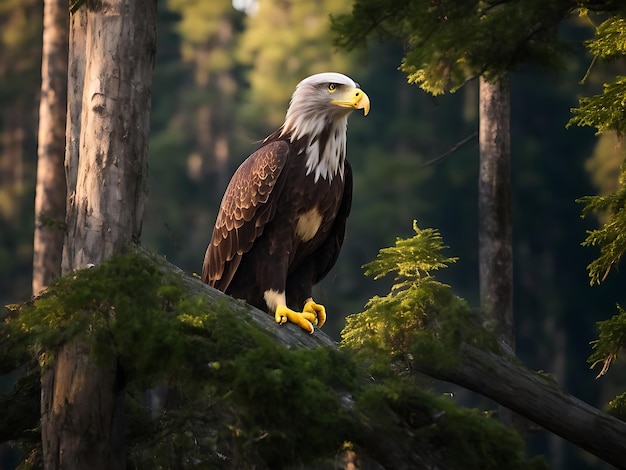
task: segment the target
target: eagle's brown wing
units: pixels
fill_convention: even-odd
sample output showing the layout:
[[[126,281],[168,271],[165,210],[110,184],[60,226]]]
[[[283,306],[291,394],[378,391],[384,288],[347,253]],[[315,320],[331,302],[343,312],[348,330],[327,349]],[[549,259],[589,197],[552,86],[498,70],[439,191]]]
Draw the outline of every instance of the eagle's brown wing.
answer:
[[[254,242],[263,232],[265,225],[274,217],[276,210],[275,201],[282,188],[284,179],[279,178],[287,160],[289,149],[288,143],[284,141],[276,141],[263,146],[244,161],[232,177],[224,195],[213,232],[212,238],[205,255],[202,273],[202,281],[222,291],[227,289],[239,265],[242,255],[251,249]]]

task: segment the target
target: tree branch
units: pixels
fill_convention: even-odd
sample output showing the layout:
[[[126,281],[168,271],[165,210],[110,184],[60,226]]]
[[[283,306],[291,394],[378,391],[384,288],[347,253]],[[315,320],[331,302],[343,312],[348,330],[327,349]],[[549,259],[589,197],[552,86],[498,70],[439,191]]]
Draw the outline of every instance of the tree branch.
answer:
[[[562,390],[548,378],[515,363],[514,358],[505,357],[467,345],[462,345],[459,364],[452,369],[446,370],[430,362],[425,361],[414,364],[419,371],[434,378],[456,384],[485,396],[595,455],[618,468],[626,468],[626,423],[595,408]]]
[[[422,168],[438,163],[451,155],[465,145],[473,140],[478,137],[478,132],[474,132],[460,141],[454,145],[447,151],[434,158],[427,161],[419,166]]]
[[[527,369],[517,363],[514,356],[506,357],[465,344],[461,346],[459,363],[451,368],[443,368],[431,361],[416,359],[413,365],[416,370],[434,378],[450,382],[481,394],[491,399],[619,468],[626,468],[626,423],[599,410],[564,392],[547,377]],[[360,437],[357,444],[363,447],[366,453],[388,468],[429,468],[441,461],[434,450],[414,445],[413,432],[399,425],[392,435],[387,427],[378,424],[352,407],[352,398],[337,390],[346,409],[350,410],[355,422],[360,424]],[[188,295],[205,297],[209,302],[225,303],[242,312],[242,321],[249,320],[278,343],[290,348],[336,347],[336,343],[319,329],[310,335],[293,324],[278,326],[271,315],[229,297],[185,273],[164,259],[139,248],[138,250],[159,264],[164,273],[178,275]],[[0,415],[6,415],[7,410],[39,410],[38,373],[34,373],[0,402]],[[25,430],[33,428],[33,418],[19,412],[22,417],[8,428],[2,426],[0,440],[19,438]],[[402,417],[396,416],[392,421],[402,424]]]
[[[597,409],[560,389],[551,379],[517,364],[514,356],[506,357],[463,344],[458,366],[450,370],[439,367],[431,361],[417,361],[414,365],[418,371],[436,379],[450,382],[483,395],[556,434],[618,468],[626,468],[626,423]],[[336,347],[335,342],[319,329],[310,336],[294,325],[288,324],[278,327],[270,315],[226,296],[195,278],[183,274],[182,278],[190,294],[206,296],[215,301],[226,301],[246,311],[252,321],[279,343],[292,348],[311,348],[319,346]],[[168,269],[185,274],[178,268],[169,264]],[[372,455],[384,454],[372,449]],[[380,435],[372,428],[371,435]],[[402,447],[403,443],[397,443],[398,450]],[[376,438],[371,438],[372,444],[376,442]]]
[[[233,298],[202,282],[197,278],[184,273],[181,269],[162,258],[157,258],[142,248],[138,248],[139,252],[146,254],[162,266],[163,271],[179,275],[186,292],[192,296],[200,296],[208,299],[212,302],[226,303],[235,310],[239,310],[243,313],[260,329],[278,343],[293,349],[322,347],[336,347],[337,343],[320,330],[316,328],[313,334],[309,334],[294,324],[288,323],[278,326],[273,316],[241,301]]]

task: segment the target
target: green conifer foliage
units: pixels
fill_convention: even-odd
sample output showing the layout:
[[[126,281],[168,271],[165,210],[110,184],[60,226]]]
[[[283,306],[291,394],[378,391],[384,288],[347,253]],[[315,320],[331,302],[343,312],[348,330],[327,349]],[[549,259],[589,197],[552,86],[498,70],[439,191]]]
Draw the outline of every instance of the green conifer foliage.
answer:
[[[366,274],[378,279],[395,272],[395,283],[385,297],[374,296],[368,303],[362,313],[349,316],[342,334],[342,346],[355,352],[371,365],[373,370],[379,373],[389,373],[389,361],[401,370],[412,361],[412,356],[417,354],[444,366],[454,360],[459,347],[464,342],[491,347],[495,344],[487,333],[481,331],[477,324],[477,319],[464,300],[455,295],[449,286],[436,280],[432,273],[455,262],[457,258],[445,256],[442,251],[446,248],[439,232],[434,229],[420,229],[414,221],[415,236],[403,239],[398,238],[394,247],[381,249],[376,260],[365,266]]]
[[[558,67],[561,63],[560,56],[564,49],[557,36],[556,25],[576,7],[571,2],[534,0],[512,1],[479,1],[469,2],[462,0],[431,2],[416,0],[404,2],[369,0],[357,0],[354,4],[352,15],[334,17],[334,26],[339,34],[338,44],[351,48],[365,42],[372,33],[388,38],[398,38],[405,44],[406,52],[399,69],[406,73],[410,83],[416,83],[425,90],[435,95],[456,90],[468,80],[481,75],[490,80],[500,76],[523,65],[532,65],[549,68]]]
[[[583,216],[598,212],[603,218],[604,222],[600,228],[589,231],[583,245],[597,247],[600,251],[599,256],[587,266],[591,284],[600,284],[619,263],[626,251],[626,163],[622,162],[618,188],[609,194],[582,197],[578,200],[584,205]],[[572,110],[573,116],[568,125],[591,126],[596,128],[599,134],[615,132],[619,140],[623,139],[626,128],[626,76],[618,75],[613,82],[603,84],[603,93],[581,99],[578,107]],[[622,6],[622,10],[604,20],[596,29],[594,38],[586,42],[586,46],[594,56],[594,60],[615,61],[626,57],[626,10]],[[599,339],[593,342],[594,351],[588,360],[593,366],[603,364],[598,377],[604,375],[620,350],[626,345],[626,311],[618,304],[618,313],[609,319],[598,323]],[[612,402],[612,409],[623,409],[624,403],[623,394]]]

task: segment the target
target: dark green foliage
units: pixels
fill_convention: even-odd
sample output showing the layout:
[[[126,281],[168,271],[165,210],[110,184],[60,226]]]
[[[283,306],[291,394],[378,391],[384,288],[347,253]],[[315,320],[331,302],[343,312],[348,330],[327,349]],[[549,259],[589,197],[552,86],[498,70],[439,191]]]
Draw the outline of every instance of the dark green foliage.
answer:
[[[606,278],[611,268],[616,265],[626,250],[626,170],[623,163],[617,191],[607,195],[588,196],[578,200],[585,205],[583,212],[584,217],[593,211],[608,216],[608,221],[599,229],[589,231],[584,246],[600,246],[600,256],[588,266],[591,283],[599,283]],[[620,138],[626,129],[625,105],[626,101],[626,76],[617,76],[614,82],[604,84],[602,94],[580,99],[578,108],[572,110],[574,115],[568,125],[590,126],[596,128],[599,133],[615,130]],[[598,58],[609,60],[623,58],[626,53],[626,19],[621,15],[615,15],[606,19],[596,30],[595,37],[586,43],[589,50]]]
[[[602,369],[598,376],[604,375],[607,371],[612,361],[617,358],[618,352],[626,346],[626,311],[619,305],[617,305],[618,313],[609,319],[598,323],[599,339],[592,342],[594,351],[588,360],[593,367],[598,364],[603,364]]]
[[[169,468],[195,462],[208,469],[223,461],[228,468],[233,468],[233,460],[243,467],[263,461],[270,468],[278,468],[334,453],[347,437],[350,426],[332,389],[355,389],[357,368],[337,352],[323,349],[292,351],[277,345],[268,337],[247,323],[242,316],[225,305],[208,307],[202,299],[187,297],[177,278],[163,275],[156,263],[139,254],[132,253],[65,277],[48,289],[42,297],[22,307],[19,315],[5,321],[4,326],[18,345],[36,352],[44,368],[61,345],[72,340],[86,341],[96,362],[116,359],[123,372],[130,395],[129,404],[136,441],[129,443],[131,461],[138,467],[159,462]],[[160,384],[171,391],[172,405],[156,411],[158,419],[149,419],[149,410],[139,405],[143,389]]]
[[[626,97],[626,77],[617,75],[613,83],[603,83],[603,93],[594,96],[581,98],[577,108],[572,109],[573,116],[568,125],[590,126],[596,128],[599,133],[612,130],[616,131],[621,135],[626,129],[626,119],[624,119],[624,105]],[[595,37],[585,42],[587,48],[594,56],[593,66],[598,58],[607,61],[613,61],[622,58],[626,55],[626,20],[622,13],[607,17],[595,30]]]
[[[460,408],[450,399],[436,396],[417,387],[413,382],[401,379],[388,381],[384,384],[368,388],[359,399],[358,405],[367,409],[370,416],[379,423],[391,423],[400,419],[400,425],[396,427],[398,434],[411,433],[413,448],[434,449],[441,457],[443,468],[471,470],[530,469],[538,470],[548,468],[542,459],[524,460],[522,440],[514,431],[505,427],[496,419],[478,410]]]
[[[345,358],[337,353],[322,349],[311,351],[303,350],[291,352],[277,347],[271,343],[261,344],[238,357],[231,367],[223,369],[223,383],[230,383],[237,400],[249,404],[248,413],[242,417],[240,425],[249,438],[258,438],[257,449],[263,460],[272,468],[280,467],[301,459],[306,460],[326,455],[333,455],[343,441],[349,439],[351,427],[345,411],[341,409],[334,387],[341,389],[354,389],[354,365],[347,362]]]
[[[605,83],[603,93],[599,95],[580,99],[579,107],[572,110],[574,116],[569,123],[571,124],[596,127],[599,132],[614,130],[622,135],[626,129],[626,121],[624,118],[624,100],[626,96],[626,76],[617,76],[615,82],[611,83]],[[626,34],[624,36],[626,42]]]
[[[147,418],[148,411],[135,402],[135,415],[142,418],[144,426],[139,426],[135,433],[140,442],[131,449],[131,461],[139,468],[157,455],[160,462],[169,467],[177,467],[182,462],[196,461],[203,468],[244,468],[256,465],[262,468],[280,468],[332,455],[338,450],[353,428],[332,387],[348,389],[354,388],[354,374],[357,369],[338,353],[321,349],[312,351],[290,351],[252,333],[253,338],[220,346],[225,341],[214,336],[209,349],[205,344],[196,360],[199,370],[204,361],[204,370],[194,378],[188,377],[186,383],[174,382],[177,405],[164,410],[155,422]],[[217,328],[232,340],[231,332],[239,330],[227,327],[227,331]],[[247,336],[254,330],[243,328],[238,331]],[[207,363],[207,358],[218,359]]]
[[[598,284],[606,279],[612,267],[617,266],[626,249],[626,187],[623,173],[621,178],[621,187],[615,192],[607,195],[589,196],[581,198],[578,201],[586,205],[583,210],[583,217],[593,212],[609,215],[610,222],[605,224],[600,228],[589,231],[587,237],[583,243],[584,246],[598,246],[601,254],[587,266],[591,284]]]
[[[626,421],[626,391],[609,402],[609,412],[614,416],[623,421]]]
[[[589,231],[583,245],[599,247],[600,255],[587,266],[591,284],[599,284],[606,279],[612,268],[616,267],[626,252],[626,166],[622,161],[618,188],[610,194],[583,197],[578,200],[584,204],[583,216],[598,212],[606,221],[600,228]],[[625,105],[626,101],[626,76],[617,75],[613,83],[604,83],[602,94],[580,99],[578,108],[572,110],[574,116],[567,125],[591,126],[596,128],[599,133],[615,131],[619,139],[623,139],[626,123]],[[603,364],[598,377],[606,374],[612,362],[626,343],[626,311],[618,304],[618,313],[608,320],[598,323],[599,339],[593,342],[594,353],[587,359],[592,365]],[[596,58],[612,61],[626,56],[626,23],[623,4],[621,9],[604,20],[596,29],[594,38],[586,42],[586,46]],[[623,410],[623,394],[614,401],[614,409]]]
[[[406,73],[410,83],[415,83],[432,94],[440,94],[449,91],[455,91],[469,79],[482,75],[494,79],[507,72],[528,64],[554,69],[562,65],[561,57],[565,47],[557,38],[557,24],[571,12],[575,6],[571,2],[558,0],[548,1],[542,0],[469,2],[462,0],[431,2],[416,0],[404,2],[369,0],[357,0],[354,4],[352,15],[332,18],[338,35],[338,43],[351,48],[364,42],[373,31],[384,37],[398,38],[404,43],[406,52],[399,69]]]
[[[112,356],[119,357],[132,374],[143,377],[159,373],[159,368],[167,368],[178,361],[181,353],[180,321],[173,315],[164,315],[180,298],[180,288],[177,294],[179,298],[173,298],[168,286],[164,284],[163,277],[155,264],[137,253],[124,256],[117,256],[97,267],[81,270],[58,281],[39,298],[23,307],[20,312],[18,320],[12,322],[14,334],[22,337],[21,345],[27,345],[39,353],[44,366],[60,345],[78,337],[88,340],[97,359],[108,361]],[[154,357],[163,357],[161,361],[153,362]]]

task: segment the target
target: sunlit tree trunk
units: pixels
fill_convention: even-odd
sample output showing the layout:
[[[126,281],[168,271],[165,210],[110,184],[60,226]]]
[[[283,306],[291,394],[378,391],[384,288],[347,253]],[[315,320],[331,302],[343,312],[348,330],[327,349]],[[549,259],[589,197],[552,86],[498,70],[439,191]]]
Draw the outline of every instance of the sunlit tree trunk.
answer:
[[[39,124],[37,178],[35,205],[35,218],[32,291],[35,296],[55,278],[60,276],[61,268],[61,256],[63,244],[66,197],[64,164],[65,144],[65,126],[67,103],[67,77],[69,9],[67,0],[45,0],[42,57],[42,79]]]
[[[62,274],[100,263],[140,239],[147,174],[147,154],[152,73],[155,50],[156,1],[150,0],[112,0],[106,3],[86,1],[72,16],[70,22],[66,172],[68,193],[67,216],[67,232],[63,249]],[[61,348],[42,385],[42,436],[45,468],[50,469],[125,469],[123,403],[124,378],[115,361],[107,365],[95,364],[89,357],[88,345],[80,341],[73,341]]]
[[[491,83],[481,76],[479,88],[479,136],[480,160],[478,192],[479,196],[479,274],[481,306],[491,327],[497,334],[502,345],[512,353],[515,347],[513,315],[512,224],[510,173],[510,94],[508,78],[504,77]]]

